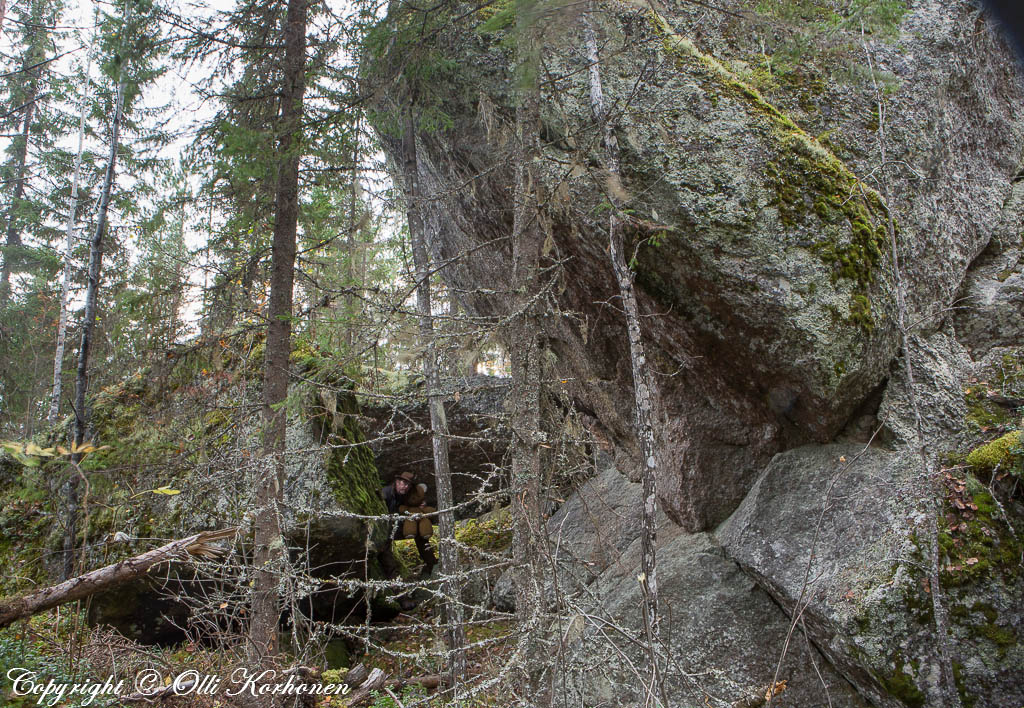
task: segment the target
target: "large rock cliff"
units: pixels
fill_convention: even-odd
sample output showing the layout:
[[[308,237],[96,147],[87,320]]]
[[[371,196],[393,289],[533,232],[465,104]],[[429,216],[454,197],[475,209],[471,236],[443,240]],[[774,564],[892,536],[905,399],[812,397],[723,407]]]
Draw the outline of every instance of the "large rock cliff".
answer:
[[[661,546],[671,604],[716,596],[736,614],[721,620],[756,650],[733,679],[693,695],[723,707],[771,679],[756,657],[777,656],[781,641],[768,616],[780,607],[815,648],[793,667],[794,706],[828,702],[810,682],[817,651],[861,698],[833,691],[832,699],[886,706],[925,706],[939,700],[939,664],[928,580],[929,529],[937,527],[957,689],[964,705],[1001,706],[1024,702],[1015,674],[1024,613],[1019,587],[1022,510],[1019,489],[1020,336],[1022,97],[1020,72],[998,35],[973,5],[949,0],[836,5],[777,0],[759,3],[596,4],[591,12],[602,56],[600,68],[622,155],[622,180],[609,178],[589,105],[588,67],[578,6],[545,15],[539,196],[554,308],[544,324],[551,365],[614,458],[616,468],[587,483],[548,524],[552,533],[568,530],[557,568],[602,611],[620,615],[635,594],[635,520],[621,488],[637,473],[628,346],[606,251],[609,192],[625,200],[646,345],[656,373],[659,502],[674,524],[693,537],[667,531]],[[512,267],[513,34],[496,12],[466,7],[432,26],[395,5],[371,48],[366,75],[377,90],[378,130],[399,182],[409,161],[390,117],[410,109],[408,85],[424,62],[431,65],[433,93],[416,95],[418,161],[430,249],[469,313],[499,318]],[[697,624],[672,646],[699,673],[720,637]],[[612,545],[591,540],[601,527],[586,510],[618,508]],[[738,568],[779,604],[763,607],[736,590]],[[587,700],[607,698],[608,684],[592,677],[576,687]],[[910,346],[901,352],[898,285],[903,295]],[[403,33],[413,25],[421,31],[412,60],[405,56]],[[999,435],[1000,447],[962,455]],[[919,430],[926,459],[914,451]]]
[[[968,267],[1005,221],[1001,213],[1020,159],[1022,125],[1014,106],[1021,92],[1008,55],[990,31],[976,32],[971,8],[952,2],[911,6],[863,40],[846,32],[839,58],[809,49],[804,65],[780,77],[758,70],[761,25],[729,20],[716,25],[687,5],[660,13],[606,5],[593,13],[605,57],[600,66],[623,152],[621,190],[632,215],[632,241],[646,338],[656,369],[663,424],[659,428],[661,502],[676,521],[692,530],[710,529],[736,508],[764,464],[780,449],[833,439],[887,376],[898,346],[889,218],[897,234],[910,320],[926,332],[936,329],[958,291]],[[562,264],[556,287],[561,314],[545,322],[549,343],[581,406],[592,413],[621,454],[633,452],[627,338],[611,301],[615,291],[606,253],[607,180],[592,117],[580,17],[568,10],[551,18],[545,65],[541,195],[548,256]],[[478,315],[501,315],[510,269],[512,92],[509,42],[463,23],[441,24],[431,49],[457,65],[421,110],[445,119],[420,121],[418,163],[431,249],[468,309]],[[383,116],[378,128],[394,165],[407,165],[400,141]],[[405,66],[393,39],[376,66]],[[378,96],[382,116],[404,109],[400,97]]]

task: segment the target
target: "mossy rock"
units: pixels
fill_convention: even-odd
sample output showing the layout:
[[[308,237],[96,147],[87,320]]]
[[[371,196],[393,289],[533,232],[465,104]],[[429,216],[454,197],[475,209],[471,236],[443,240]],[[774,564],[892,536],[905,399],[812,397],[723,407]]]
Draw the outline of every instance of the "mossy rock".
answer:
[[[999,470],[1010,472],[1019,477],[1024,478],[1024,431],[1016,430],[1006,434],[971,451],[966,458],[966,462],[975,469],[989,473]]]

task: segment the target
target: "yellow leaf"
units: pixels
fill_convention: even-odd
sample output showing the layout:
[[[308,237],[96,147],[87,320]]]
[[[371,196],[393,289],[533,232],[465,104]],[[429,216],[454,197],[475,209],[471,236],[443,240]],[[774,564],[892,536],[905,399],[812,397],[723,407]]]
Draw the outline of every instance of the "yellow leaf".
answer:
[[[151,490],[150,491],[155,494],[171,496],[176,495],[181,493],[180,490],[174,489],[167,486],[164,486],[159,488]]]

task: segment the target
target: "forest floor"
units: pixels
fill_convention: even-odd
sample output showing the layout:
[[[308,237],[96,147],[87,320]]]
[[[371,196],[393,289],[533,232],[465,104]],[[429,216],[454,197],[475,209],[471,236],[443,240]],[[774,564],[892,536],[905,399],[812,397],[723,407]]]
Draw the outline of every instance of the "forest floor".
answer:
[[[224,677],[243,664],[236,648],[188,642],[168,647],[141,645],[104,627],[90,627],[85,621],[86,607],[69,606],[38,615],[0,632],[0,665],[4,672],[17,666],[36,673],[42,683],[52,680],[55,684],[102,683],[111,675],[129,687],[117,693],[122,697],[131,692],[130,683],[140,670],[155,668],[162,676],[173,677],[189,671]],[[435,707],[446,704],[436,690],[422,687],[414,679],[443,673],[445,643],[441,602],[430,591],[416,590],[417,605],[386,622],[369,624],[370,641],[354,640],[362,628],[354,626],[340,658],[327,650],[315,667],[320,683],[341,683],[351,666],[362,663],[367,669],[381,669],[394,684],[390,687],[394,697],[381,690],[359,705],[375,708],[394,708],[411,705]],[[479,608],[466,622],[466,685],[478,688],[461,706],[479,708],[505,705],[496,684],[487,680],[498,676],[516,647],[514,629],[508,616]],[[508,550],[511,540],[508,514],[502,511],[458,523],[457,538],[468,556],[481,553],[492,559]],[[67,696],[49,703],[50,695],[40,703],[38,695],[15,695],[8,677],[0,675],[0,706],[14,708],[43,705],[77,708],[129,705],[115,700]],[[420,567],[413,541],[396,541],[393,547],[407,581],[417,578]],[[220,697],[194,695],[165,700],[161,704],[208,708],[228,708],[234,704]],[[343,696],[326,696],[306,706],[347,706],[350,702]],[[428,588],[440,585],[435,576],[425,582]],[[497,578],[498,566],[489,575],[491,583]],[[479,567],[479,557],[469,565]]]

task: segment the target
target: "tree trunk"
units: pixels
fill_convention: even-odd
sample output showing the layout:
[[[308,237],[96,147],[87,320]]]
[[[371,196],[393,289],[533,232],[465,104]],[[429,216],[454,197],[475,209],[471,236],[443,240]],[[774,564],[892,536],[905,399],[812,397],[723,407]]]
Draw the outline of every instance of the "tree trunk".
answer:
[[[510,425],[512,430],[512,477],[510,489],[516,574],[516,615],[526,642],[521,686],[522,698],[536,705],[543,705],[551,698],[541,688],[541,676],[546,663],[543,651],[543,602],[539,575],[543,562],[541,550],[541,444],[543,437],[541,426],[541,331],[538,302],[541,296],[539,269],[543,239],[540,227],[535,166],[539,159],[540,95],[537,79],[540,49],[537,0],[519,0],[516,9],[518,98],[516,107],[514,168],[515,172],[512,258],[512,283],[514,311],[507,334],[512,380]]]
[[[119,81],[116,92],[110,149],[97,214],[96,228],[90,244],[90,255],[86,296],[76,374],[75,417],[73,440],[76,447],[83,443],[89,423],[89,413],[86,408],[86,398],[88,387],[88,367],[96,316],[96,308],[103,251],[103,240],[107,225],[107,216],[116,169],[116,162],[124,98],[125,84],[123,76]],[[78,500],[78,477],[71,476],[64,487],[67,505],[63,565],[63,579],[70,578],[74,572],[74,548],[77,532]],[[76,455],[72,458],[74,463],[79,462],[80,456]]]
[[[450,682],[457,696],[459,684],[465,673],[465,656],[463,652],[465,637],[459,580],[456,576],[459,569],[458,549],[455,543],[454,502],[449,461],[448,427],[441,389],[440,374],[432,313],[430,282],[430,266],[426,248],[424,225],[421,213],[421,195],[419,186],[414,117],[411,106],[406,115],[404,138],[405,170],[408,221],[417,287],[417,303],[420,337],[425,349],[423,363],[424,374],[426,381],[432,434],[434,467],[439,513],[439,544],[441,568],[444,581],[446,639],[450,658],[448,663]]]
[[[652,418],[653,414],[650,371],[646,361],[633,275],[627,264],[623,251],[620,215],[623,207],[618,196],[622,190],[612,189],[608,194],[613,207],[609,219],[609,249],[611,264],[617,280],[626,321],[630,348],[630,356],[635,396],[635,421],[643,462],[643,496],[641,547],[641,583],[644,601],[642,609],[653,688],[657,690],[664,705],[668,705],[657,657],[657,645],[659,641],[659,618],[656,552],[657,470]],[[606,157],[606,166],[610,179],[618,180],[621,176],[619,150],[613,128],[605,109],[600,72],[597,42],[588,12],[583,17],[590,72],[590,91],[593,114],[602,130]]]
[[[208,558],[218,555],[218,549],[210,546],[212,542],[234,536],[236,529],[202,532],[184,539],[175,540],[156,549],[65,581],[57,585],[34,591],[24,596],[0,601],[0,630],[16,621],[63,604],[79,600],[100,591],[142,576],[155,565],[180,558],[189,554]]]
[[[299,202],[298,187],[299,163],[302,148],[301,125],[303,110],[307,9],[307,0],[289,0],[285,28],[284,78],[278,144],[279,164],[272,249],[272,264],[266,345],[263,399],[264,451],[265,470],[257,488],[254,542],[255,568],[252,615],[249,639],[250,658],[260,665],[266,665],[278,649],[277,630],[281,612],[278,583],[286,562],[278,512],[282,497],[285,463],[286,412],[284,408],[288,388],[294,269]]]
[[[354,143],[352,149],[352,183],[350,196],[349,217],[349,227],[346,239],[347,252],[345,265],[346,269],[346,290],[344,298],[345,315],[349,324],[345,331],[346,340],[345,357],[352,357],[356,350],[356,318],[359,301],[355,294],[357,286],[356,277],[356,263],[357,245],[356,232],[359,221],[357,211],[360,205],[357,196],[357,188],[359,184],[359,169],[358,146]],[[358,141],[358,123],[355,140]],[[358,283],[361,288],[365,283]]]
[[[72,263],[74,243],[74,227],[78,201],[78,195],[83,149],[85,122],[87,111],[89,84],[92,56],[92,46],[88,54],[82,93],[76,157],[72,180],[66,227],[66,248],[59,305],[59,316],[53,373],[53,386],[47,419],[51,424],[59,417],[60,400],[62,389],[62,374],[68,319],[68,304],[72,275]]]

